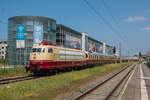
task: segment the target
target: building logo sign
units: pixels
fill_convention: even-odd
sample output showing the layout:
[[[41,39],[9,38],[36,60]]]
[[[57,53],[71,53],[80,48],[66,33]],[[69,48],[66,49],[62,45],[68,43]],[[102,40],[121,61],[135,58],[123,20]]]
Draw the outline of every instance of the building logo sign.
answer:
[[[17,25],[17,29],[16,40],[16,48],[25,48],[25,25]]]
[[[48,26],[47,31],[49,32],[51,30],[50,26]]]
[[[34,25],[34,41],[33,45],[39,45],[43,40],[43,25]]]

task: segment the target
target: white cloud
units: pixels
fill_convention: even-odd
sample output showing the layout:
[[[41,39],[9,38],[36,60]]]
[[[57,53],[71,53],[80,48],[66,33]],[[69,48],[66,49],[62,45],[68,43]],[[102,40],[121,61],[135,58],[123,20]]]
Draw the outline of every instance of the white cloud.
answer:
[[[141,30],[147,31],[150,31],[150,27],[145,27]]]
[[[134,16],[136,17],[129,17],[126,19],[125,20],[126,22],[130,22],[143,21],[147,19],[144,17],[140,17]]]

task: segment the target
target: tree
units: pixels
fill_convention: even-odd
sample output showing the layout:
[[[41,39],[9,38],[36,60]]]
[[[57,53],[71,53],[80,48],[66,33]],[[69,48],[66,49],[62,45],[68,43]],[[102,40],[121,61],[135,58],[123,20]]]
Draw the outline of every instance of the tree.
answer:
[[[143,57],[142,56],[141,52],[139,52],[139,58]]]
[[[116,47],[114,45],[113,50],[114,55],[116,52]]]

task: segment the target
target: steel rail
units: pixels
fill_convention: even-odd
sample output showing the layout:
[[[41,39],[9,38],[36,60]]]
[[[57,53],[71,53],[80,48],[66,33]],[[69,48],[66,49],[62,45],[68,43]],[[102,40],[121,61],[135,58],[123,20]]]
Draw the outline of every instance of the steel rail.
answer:
[[[130,64],[132,65],[128,65],[124,68],[118,72],[113,75],[109,78],[104,81],[93,88],[87,91],[81,95],[75,98],[75,100],[79,100],[83,98],[87,95],[91,93],[91,92],[95,90],[99,87],[103,85],[107,82],[110,82],[108,81],[112,79],[119,74],[127,69],[127,68],[132,67],[127,73],[125,76],[126,77],[123,77],[119,83],[120,84],[116,84],[118,85],[110,92],[110,95],[109,93],[105,100],[108,100],[110,97],[114,92],[120,85],[122,82],[130,73],[134,68],[136,65],[137,64]]]
[[[35,77],[32,75],[26,75],[28,76],[23,76],[13,77],[2,79],[0,79],[0,85],[2,85],[12,83],[21,81],[35,79],[39,77]]]

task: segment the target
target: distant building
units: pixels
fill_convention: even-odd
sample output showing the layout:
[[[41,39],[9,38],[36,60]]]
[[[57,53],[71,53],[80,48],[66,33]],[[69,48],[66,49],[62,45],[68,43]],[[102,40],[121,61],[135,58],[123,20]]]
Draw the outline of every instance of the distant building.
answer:
[[[5,59],[6,57],[7,44],[7,42],[5,41],[0,41],[0,59]]]

